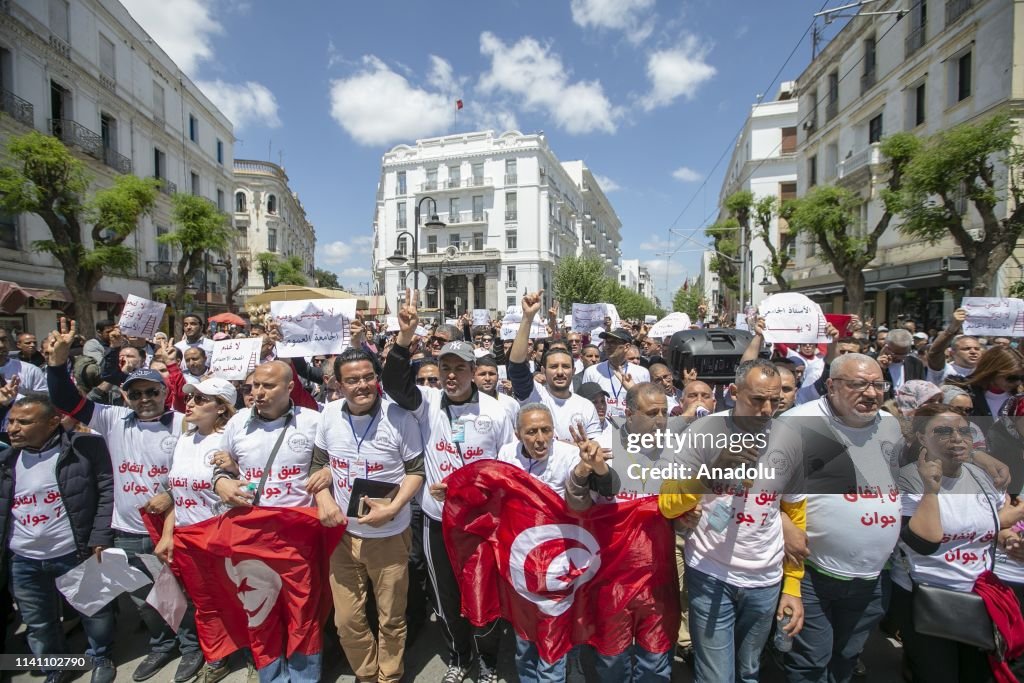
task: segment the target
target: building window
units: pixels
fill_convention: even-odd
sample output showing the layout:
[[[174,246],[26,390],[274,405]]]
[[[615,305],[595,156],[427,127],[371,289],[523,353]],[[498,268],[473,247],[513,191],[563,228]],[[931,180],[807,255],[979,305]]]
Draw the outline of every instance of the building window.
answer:
[[[511,265],[507,266],[506,277],[507,286],[516,286],[517,282],[517,266]]]
[[[792,154],[796,152],[797,142],[797,129],[794,125],[793,127],[783,127],[781,130],[782,135],[781,148],[780,150],[782,154]]]
[[[460,234],[458,233],[451,233],[449,236],[449,246],[454,246],[459,248],[461,243]]]
[[[880,113],[868,121],[868,132],[869,144],[877,143],[881,141],[883,133],[883,121],[882,114]]]
[[[817,124],[818,109],[819,103],[818,91],[815,90],[810,93],[808,107],[809,115],[804,126],[808,133],[809,134],[816,130]]]
[[[472,196],[472,203],[473,221],[484,221],[483,196]]]
[[[459,222],[460,214],[459,200],[456,196],[449,199],[449,204],[448,213],[449,223],[455,223]]]
[[[397,195],[404,195],[407,193],[406,176],[406,171],[401,171],[397,173]]]
[[[808,187],[814,187],[817,183],[817,155],[813,155],[808,158],[807,165]]]
[[[400,270],[398,274],[399,278],[399,289],[404,291],[407,287],[407,272],[404,270]]]
[[[115,44],[106,37],[101,34],[99,36],[99,65],[101,73],[113,80],[116,79],[115,50]]]
[[[224,159],[224,148],[223,141],[217,138],[216,143],[216,155],[217,163],[223,165]]]
[[[166,156],[159,148],[154,148],[154,177],[158,179],[162,179],[166,178]]]
[[[223,190],[218,188],[216,192],[217,200],[217,206],[219,211],[223,212],[225,203],[225,194]]]
[[[481,186],[484,182],[484,166],[483,162],[474,162],[471,167],[473,183],[473,186]]]
[[[200,175],[194,172],[190,172],[191,189],[191,193],[196,196],[198,196],[201,194],[200,181]]]
[[[153,114],[156,119],[162,122],[165,118],[165,95],[163,87],[153,81]]]
[[[237,191],[235,195],[235,211],[238,213],[243,213],[247,211],[247,202],[245,193],[241,191]]]
[[[972,53],[968,51],[956,60],[956,68],[957,82],[956,86],[957,102],[962,101],[971,95],[972,89]]]
[[[267,233],[267,247],[269,252],[277,252],[277,228],[268,228]]]
[[[267,199],[267,210],[269,214],[276,215],[278,210],[277,205],[276,195],[272,194],[268,194]]]
[[[926,120],[926,84],[923,82],[909,90],[907,98],[907,112],[906,119],[908,129],[924,124]]]
[[[461,170],[459,165],[448,166],[448,188],[458,188],[461,184]]]
[[[403,235],[399,238],[397,249],[398,253],[407,257],[408,253],[408,241],[407,236]]]
[[[831,120],[838,114],[839,88],[839,75],[838,71],[834,71],[828,74],[828,98],[826,106],[826,122]]]
[[[406,202],[397,202],[397,221],[396,225],[398,230],[406,229],[407,222],[406,219]]]
[[[424,188],[425,191],[432,191],[437,189],[437,176],[438,172],[436,166],[435,168],[427,169],[427,180],[426,184]]]
[[[172,259],[171,245],[161,242],[158,238],[169,233],[168,227],[157,226],[156,230],[157,238],[157,261],[164,263],[169,263]]]
[[[49,27],[52,34],[65,42],[69,42],[69,26],[68,3],[64,0],[49,0],[48,15],[49,13]]]
[[[779,184],[779,195],[780,203],[789,200],[796,199],[797,193],[797,183],[793,182],[784,182]]]
[[[479,232],[473,234],[473,251],[482,251],[484,248],[484,234]]]
[[[189,117],[189,139],[193,142],[198,144],[199,138],[199,124],[198,120],[194,115],[190,114]]]
[[[18,225],[17,216],[0,212],[0,248],[15,250],[18,249]]]
[[[877,57],[876,48],[876,40],[875,36],[871,36],[863,41],[864,51],[863,62],[864,68],[861,80],[861,94],[863,94],[876,84],[876,61]]]
[[[100,117],[101,139],[102,146],[106,150],[117,151],[117,121],[110,115],[106,113],[101,113]]]
[[[505,221],[517,221],[517,192],[506,192],[505,197]]]
[[[505,159],[505,185],[513,185],[518,184],[517,173],[517,159]]]
[[[427,254],[436,254],[438,251],[438,238],[436,234],[432,234],[427,236]]]
[[[506,230],[506,249],[511,250],[517,250],[517,230]]]
[[[517,305],[516,297],[514,295],[512,296],[507,296],[506,302],[507,306],[508,307],[512,307]]]

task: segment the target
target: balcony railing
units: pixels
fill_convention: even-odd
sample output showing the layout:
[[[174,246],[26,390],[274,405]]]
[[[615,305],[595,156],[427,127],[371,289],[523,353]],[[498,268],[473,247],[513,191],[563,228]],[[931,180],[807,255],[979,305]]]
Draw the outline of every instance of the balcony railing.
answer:
[[[177,192],[177,188],[176,184],[166,178],[162,178],[157,176],[153,176],[158,182],[158,190],[169,197]]]
[[[505,221],[517,221],[517,211],[510,211],[506,210],[505,215]]]
[[[436,191],[438,187],[437,180],[433,181],[428,181],[421,185],[421,191]]]
[[[99,160],[103,160],[103,141],[101,136],[71,119],[49,119],[49,125],[50,133],[62,141],[65,145],[77,147],[86,153]]]
[[[66,59],[70,59],[70,45],[65,40],[55,35],[51,34],[49,38],[49,44],[56,52]]]
[[[108,147],[103,147],[104,162],[106,165],[123,174],[132,174],[132,163],[130,159]]]
[[[871,144],[854,154],[839,162],[837,169],[839,179],[849,176],[858,170],[869,165],[877,165],[883,163],[883,156],[881,152],[879,143],[871,143]]]
[[[504,179],[504,185],[514,185],[518,184],[517,174],[505,174]]]
[[[460,223],[461,221],[459,212],[449,212],[447,219],[447,223],[450,224]]]
[[[6,90],[0,90],[0,109],[22,124],[31,127],[34,125],[34,108],[32,104],[21,98]]]
[[[417,191],[421,193],[442,190],[456,190],[466,188],[470,188],[490,186],[493,184],[492,179],[488,177],[473,177],[462,179],[450,179],[442,183],[435,182],[427,182],[419,185]],[[399,190],[398,195],[404,195],[404,191]]]
[[[871,70],[863,74],[860,79],[861,92],[862,96],[876,84],[876,77],[877,73],[875,69],[871,69]]]
[[[176,267],[176,263],[169,261],[146,261],[146,273],[148,278],[152,284],[161,285],[175,284],[177,280]]]
[[[965,13],[972,8],[975,0],[947,0],[945,10],[945,22],[947,26],[959,19]]]
[[[446,181],[446,189],[456,189],[461,187],[462,183],[460,178],[451,178]]]
[[[905,39],[905,59],[911,56],[924,45],[926,38],[926,26],[922,26],[912,29]]]
[[[827,102],[825,110],[827,122],[833,120],[837,116],[838,112],[838,98]]]

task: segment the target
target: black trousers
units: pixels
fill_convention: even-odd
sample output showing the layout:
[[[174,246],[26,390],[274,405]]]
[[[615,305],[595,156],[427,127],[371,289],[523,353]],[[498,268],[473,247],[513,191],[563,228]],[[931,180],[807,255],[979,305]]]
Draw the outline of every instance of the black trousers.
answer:
[[[449,664],[469,668],[474,660],[474,651],[490,668],[496,668],[498,650],[501,634],[500,619],[481,627],[475,627],[461,614],[461,593],[444,542],[441,522],[425,516],[423,544],[431,586],[435,596],[435,602],[449,652]]]

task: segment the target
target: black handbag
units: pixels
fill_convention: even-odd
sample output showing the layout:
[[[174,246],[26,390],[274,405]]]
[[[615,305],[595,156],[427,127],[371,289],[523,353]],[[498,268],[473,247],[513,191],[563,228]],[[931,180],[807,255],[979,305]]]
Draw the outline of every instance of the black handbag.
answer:
[[[915,631],[922,634],[954,641],[975,647],[984,651],[1002,651],[1002,640],[989,615],[982,597],[974,592],[963,592],[928,584],[914,582],[913,587],[913,624]],[[990,553],[990,570],[994,569],[994,558],[1000,526],[998,515],[990,498],[986,495],[995,520],[996,528]],[[965,469],[984,491],[984,487],[969,469]]]

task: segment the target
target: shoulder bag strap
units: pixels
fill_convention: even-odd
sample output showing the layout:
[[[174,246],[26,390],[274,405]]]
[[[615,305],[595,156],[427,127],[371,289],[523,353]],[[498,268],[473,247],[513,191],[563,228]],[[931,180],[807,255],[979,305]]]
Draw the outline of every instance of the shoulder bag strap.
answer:
[[[994,571],[995,559],[995,554],[997,546],[999,532],[1001,529],[1001,524],[994,504],[985,487],[969,467],[964,467],[978,485],[988,502],[995,524],[995,530],[990,551],[989,571]]]
[[[265,484],[284,439],[293,414],[289,413],[285,420],[282,430],[271,452],[263,471],[261,478],[254,495],[253,502],[253,506],[258,505],[264,489]]]

